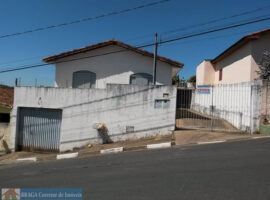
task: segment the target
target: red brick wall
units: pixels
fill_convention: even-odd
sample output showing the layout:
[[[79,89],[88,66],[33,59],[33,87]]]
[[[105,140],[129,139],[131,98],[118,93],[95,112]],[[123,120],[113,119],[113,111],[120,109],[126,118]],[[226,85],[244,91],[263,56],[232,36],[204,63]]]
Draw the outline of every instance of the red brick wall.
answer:
[[[6,87],[0,87],[0,105],[9,106],[9,107],[13,107],[14,92],[14,88]]]

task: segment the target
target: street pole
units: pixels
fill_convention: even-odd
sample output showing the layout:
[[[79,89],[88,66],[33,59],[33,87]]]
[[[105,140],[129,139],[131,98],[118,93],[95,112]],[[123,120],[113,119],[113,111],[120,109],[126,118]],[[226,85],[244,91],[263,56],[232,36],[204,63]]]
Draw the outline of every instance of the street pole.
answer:
[[[157,54],[158,44],[157,39],[158,35],[159,34],[155,33],[155,47],[154,54],[153,69],[153,85],[156,85],[156,75],[157,61]]]

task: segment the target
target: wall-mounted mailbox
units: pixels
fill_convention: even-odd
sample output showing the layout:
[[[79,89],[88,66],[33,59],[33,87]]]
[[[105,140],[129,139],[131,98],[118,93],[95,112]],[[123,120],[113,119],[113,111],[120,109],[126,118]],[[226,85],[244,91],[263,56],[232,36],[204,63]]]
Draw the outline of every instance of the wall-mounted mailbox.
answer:
[[[170,100],[168,99],[156,99],[155,102],[154,107],[157,108],[162,108],[166,109],[170,107]]]

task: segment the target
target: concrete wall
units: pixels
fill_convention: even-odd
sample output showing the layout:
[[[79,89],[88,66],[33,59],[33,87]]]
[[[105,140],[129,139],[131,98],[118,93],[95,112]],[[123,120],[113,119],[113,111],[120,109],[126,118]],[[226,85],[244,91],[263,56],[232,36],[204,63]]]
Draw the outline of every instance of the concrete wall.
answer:
[[[210,85],[214,84],[215,78],[215,71],[214,67],[211,62],[212,61],[206,60],[204,60],[196,69],[196,84],[199,85]]]
[[[0,123],[0,151],[5,151],[5,149],[3,145],[3,139],[7,144],[9,147],[10,145],[11,128],[11,127],[10,123]],[[11,113],[11,108],[3,107],[0,106],[0,113]]]
[[[83,59],[60,63],[56,64],[55,87],[72,87],[72,76],[74,72],[81,70],[88,70],[92,72],[96,73],[96,88],[106,88],[106,84],[129,84],[130,79],[130,75],[137,73],[145,73],[152,74],[153,68],[153,58],[129,50],[125,50],[124,48],[116,46],[110,46],[98,49],[86,53],[82,53],[59,60],[59,62],[74,59],[85,57],[90,57],[90,58]],[[157,66],[157,84],[170,85],[172,84],[172,76],[180,70],[164,62],[158,61]],[[91,57],[97,55],[104,54],[116,51],[121,51],[121,52],[110,54],[103,56]]]
[[[10,143],[11,131],[11,125],[8,123],[0,123],[0,151],[6,151],[5,147],[4,149],[3,141],[5,141],[8,147],[10,147]]]
[[[46,88],[24,87],[15,88],[14,107],[12,114],[12,124],[16,125],[17,121],[17,112],[19,107],[36,107],[62,109],[63,113],[62,120],[60,148],[61,151],[71,150],[75,147],[81,147],[90,143],[101,143],[102,140],[97,130],[92,126],[96,123],[104,122],[108,130],[109,137],[114,141],[133,139],[152,136],[169,134],[175,129],[176,89],[174,86],[145,86],[123,85],[108,85],[106,89],[82,89],[60,88]],[[163,98],[163,93],[168,93],[169,97],[170,103],[157,108],[155,106],[155,100]],[[15,148],[16,134],[16,128],[14,127],[12,133],[12,147]],[[126,133],[126,126],[134,126],[134,132]]]
[[[261,99],[261,116],[260,123],[262,124],[266,123],[270,123],[270,81],[268,81],[264,80],[263,82]]]
[[[192,103],[191,107],[195,110],[205,114],[212,115],[219,118],[224,119],[234,126],[240,130],[248,132],[254,132],[258,130],[259,126],[259,122],[261,106],[261,81],[254,82],[249,82],[233,84],[223,84],[212,87],[210,94],[204,94],[200,93],[196,89],[195,99]],[[215,107],[212,114],[211,108],[212,104]]]

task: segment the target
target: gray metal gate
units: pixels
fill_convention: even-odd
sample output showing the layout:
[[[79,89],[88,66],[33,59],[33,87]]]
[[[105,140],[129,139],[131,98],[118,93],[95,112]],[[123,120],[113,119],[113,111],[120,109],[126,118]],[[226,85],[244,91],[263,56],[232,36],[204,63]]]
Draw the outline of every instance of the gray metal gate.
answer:
[[[217,112],[218,112],[213,105],[212,86],[204,89],[201,96],[198,90],[193,89],[178,89],[177,94],[177,101],[176,124],[176,128],[189,129],[215,130],[224,131],[234,131],[238,132],[239,131],[231,124],[223,118],[219,116],[216,116]],[[203,98],[204,96],[209,97],[204,99]]]
[[[261,110],[260,103],[260,94],[261,82],[245,82],[247,83],[226,84],[213,86],[207,85],[196,86],[198,87],[192,90],[185,88],[178,89],[177,102],[176,124],[176,128],[183,129],[200,129],[235,132],[243,131],[251,133],[257,130],[258,126],[260,111]]]
[[[17,136],[17,150],[36,151],[53,151],[51,152],[59,151],[60,141],[61,128],[62,114],[62,110],[53,109],[31,108],[19,108],[19,124]]]

